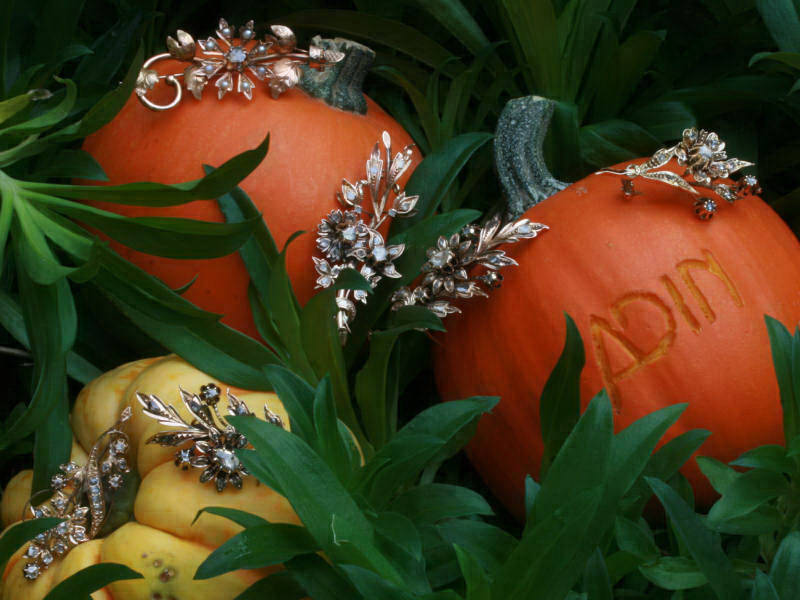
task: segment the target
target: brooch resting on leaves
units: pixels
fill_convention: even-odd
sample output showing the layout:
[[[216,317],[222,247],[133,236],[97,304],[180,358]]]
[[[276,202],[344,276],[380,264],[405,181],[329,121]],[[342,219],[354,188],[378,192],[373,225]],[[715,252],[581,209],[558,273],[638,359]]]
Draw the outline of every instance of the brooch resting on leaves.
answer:
[[[347,268],[358,270],[374,289],[382,278],[402,278],[393,262],[405,252],[405,244],[387,245],[378,229],[389,218],[412,215],[419,200],[418,195],[407,195],[397,182],[411,164],[412,146],[407,146],[392,158],[391,142],[388,132],[383,132],[381,141],[376,143],[366,163],[366,178],[352,184],[345,178],[337,198],[346,210],[333,210],[317,227],[317,249],[324,257],[312,257],[318,275],[317,288],[327,288],[334,284],[342,271]],[[488,295],[488,290],[499,287],[503,277],[498,271],[503,267],[518,264],[497,246],[535,237],[548,226],[525,219],[505,223],[497,216],[488,221],[484,227],[470,224],[452,236],[439,238],[436,246],[427,250],[428,261],[421,267],[425,276],[421,284],[413,289],[402,287],[392,295],[393,310],[410,305],[422,305],[441,318],[458,311],[448,300]],[[337,326],[341,342],[345,343],[350,330],[350,324],[356,315],[356,302],[367,303],[366,291],[342,289],[337,292]],[[477,267],[484,267],[477,275],[468,272]]]
[[[37,535],[24,552],[23,575],[28,580],[33,581],[58,558],[63,556],[76,546],[92,539],[99,533],[106,518],[111,496],[124,483],[124,474],[130,470],[126,458],[129,447],[128,436],[121,429],[131,416],[131,410],[128,406],[122,413],[117,423],[101,435],[89,452],[87,463],[83,468],[71,461],[60,466],[60,472],[51,477],[51,487],[54,493],[47,503],[34,507],[29,503],[26,509],[28,516],[36,518],[54,517],[65,519],[55,527]]]
[[[411,164],[412,146],[406,146],[393,157],[390,134],[384,130],[381,140],[376,143],[366,163],[366,178],[353,183],[344,179],[337,197],[344,210],[336,209],[323,219],[317,228],[317,248],[325,258],[312,257],[319,277],[316,282],[318,288],[325,288],[334,284],[342,270],[349,268],[359,271],[374,289],[383,277],[397,278],[401,276],[393,263],[405,250],[405,244],[387,245],[378,230],[389,218],[412,215],[419,199],[417,195],[408,196],[397,182]],[[367,303],[367,293],[362,290],[345,290],[337,291],[336,303],[338,310],[336,318],[340,339],[344,343],[350,330],[349,324],[356,315],[356,302]],[[362,219],[363,214],[369,216],[368,222]]]
[[[312,45],[307,52],[297,48],[295,35],[289,27],[274,24],[262,39],[257,39],[252,19],[237,30],[220,18],[215,36],[196,42],[186,31],[178,30],[175,38],[167,37],[168,52],[151,57],[144,64],[136,81],[136,94],[144,105],[153,110],[166,110],[177,106],[182,99],[183,89],[178,79],[182,77],[186,88],[199,100],[205,87],[213,81],[219,100],[228,93],[235,91],[250,99],[256,86],[255,80],[266,81],[274,99],[296,85],[302,76],[301,65],[322,69],[344,59],[344,53]],[[176,96],[168,104],[156,104],[146,96],[161,79],[176,89]],[[160,75],[152,66],[161,60],[176,60],[189,64],[182,72]]]
[[[244,477],[249,474],[236,455],[234,450],[244,448],[248,445],[247,438],[226,421],[219,411],[220,389],[216,384],[210,383],[200,387],[200,394],[196,395],[179,388],[182,401],[194,418],[190,423],[184,420],[173,406],[166,404],[155,395],[137,392],[136,396],[143,408],[143,413],[165,426],[174,427],[174,431],[158,432],[146,442],[173,447],[192,442],[191,446],[178,449],[175,454],[175,465],[184,469],[191,467],[203,469],[199,479],[202,484],[214,479],[217,491],[222,492],[229,483],[238,488],[242,487]],[[245,415],[254,416],[246,404],[228,391],[228,414],[232,416]],[[265,405],[264,412],[267,421],[283,428],[283,421]]]

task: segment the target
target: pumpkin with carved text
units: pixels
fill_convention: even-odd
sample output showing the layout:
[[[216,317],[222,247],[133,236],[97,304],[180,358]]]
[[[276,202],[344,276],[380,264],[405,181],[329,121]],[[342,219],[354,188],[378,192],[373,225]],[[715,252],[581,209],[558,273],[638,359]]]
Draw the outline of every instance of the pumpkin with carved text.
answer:
[[[581,409],[604,387],[611,398],[617,432],[655,410],[677,403],[688,403],[686,410],[660,443],[696,427],[712,433],[697,453],[727,462],[761,444],[783,444],[782,412],[764,316],[770,315],[792,329],[800,320],[800,242],[774,211],[758,197],[748,196],[731,205],[725,203],[711,222],[696,218],[689,193],[654,181],[636,180],[638,195],[625,196],[619,176],[592,174],[529,209],[523,216],[550,227],[538,239],[509,246],[508,254],[520,264],[504,271],[504,284],[487,298],[461,303],[462,312],[446,319],[447,331],[434,346],[437,386],[445,401],[482,394],[502,397],[492,414],[483,417],[467,453],[494,493],[517,517],[523,517],[524,477],[538,475],[543,449],[537,400],[565,344],[565,313],[574,318],[584,343],[587,363],[580,377]],[[681,471],[693,485],[698,504],[708,506],[715,496],[693,457]]]
[[[176,183],[202,178],[204,164],[218,166],[235,155],[258,146],[268,133],[270,137],[268,155],[240,185],[261,213],[279,249],[298,231],[306,232],[291,243],[286,256],[288,274],[301,305],[313,295],[317,276],[311,258],[315,251],[315,229],[323,217],[340,206],[336,199],[344,178],[354,182],[365,176],[365,161],[384,130],[390,134],[395,152],[412,143],[410,136],[382,108],[361,92],[360,86],[372,60],[370,49],[347,41],[357,52],[350,49],[333,87],[332,105],[295,87],[274,100],[265,89],[256,89],[251,100],[233,92],[218,101],[214,90],[206,90],[201,101],[187,96],[175,109],[155,113],[142,105],[134,93],[118,115],[107,125],[86,139],[82,147],[102,165],[110,186],[141,181]],[[249,276],[238,254],[207,260],[184,260],[147,255],[111,240],[111,247],[128,260],[177,289],[193,281],[182,296],[203,309],[223,315],[223,322],[256,338],[257,334],[248,299]],[[129,217],[179,217],[218,222],[225,220],[214,198],[166,208],[93,202],[97,207]],[[352,97],[362,103],[363,113],[337,108],[341,96]],[[153,91],[156,100],[164,104],[173,92],[167,86]],[[164,72],[182,72],[181,63],[166,62],[157,68]],[[413,161],[419,162],[421,156],[415,148]]]
[[[72,460],[81,465],[86,463],[87,453],[100,435],[115,423],[125,406],[132,407],[132,416],[124,428],[130,439],[128,461],[141,480],[133,502],[131,519],[103,538],[96,538],[75,547],[62,558],[58,558],[32,582],[24,578],[26,544],[10,559],[3,574],[0,597],[4,600],[41,600],[57,584],[82,568],[102,562],[121,563],[142,574],[144,579],[117,581],[91,595],[94,600],[188,600],[197,598],[232,599],[276,568],[236,571],[206,580],[193,580],[198,567],[212,551],[241,530],[240,526],[223,517],[204,513],[193,523],[198,511],[209,506],[229,507],[255,514],[271,522],[301,523],[287,500],[251,476],[244,478],[241,490],[230,485],[219,494],[213,482],[199,483],[200,469],[181,470],[174,465],[175,448],[146,444],[146,439],[167,428],[144,414],[135,396],[136,391],[155,395],[177,409],[182,418],[190,422],[193,418],[179,397],[178,386],[197,392],[202,385],[214,381],[224,392],[229,386],[203,373],[174,355],[129,363],[104,374],[87,385],[77,399],[71,417],[73,440]],[[5,528],[19,521],[31,494],[32,471],[26,470],[17,474],[6,486],[0,504],[0,514]],[[274,393],[248,391],[230,387],[232,393],[247,403],[257,418],[265,418],[261,407],[265,405],[289,427],[288,415]]]

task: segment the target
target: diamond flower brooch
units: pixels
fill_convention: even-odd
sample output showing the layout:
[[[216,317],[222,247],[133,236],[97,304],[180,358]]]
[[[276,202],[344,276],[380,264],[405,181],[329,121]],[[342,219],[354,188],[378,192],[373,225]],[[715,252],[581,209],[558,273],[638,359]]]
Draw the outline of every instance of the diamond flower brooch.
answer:
[[[171,109],[182,101],[183,89],[178,79],[183,78],[185,88],[199,101],[206,86],[213,81],[219,100],[234,90],[251,100],[257,81],[266,81],[272,96],[276,98],[299,82],[302,75],[301,64],[320,70],[340,61],[346,56],[340,52],[311,45],[308,51],[297,49],[295,35],[290,28],[274,24],[262,39],[256,37],[254,21],[250,21],[237,29],[220,18],[215,36],[197,42],[186,31],[178,30],[175,38],[167,37],[168,52],[151,57],[144,64],[138,76],[135,91],[141,102],[150,109],[159,111]],[[157,104],[146,96],[162,79],[175,88],[175,97],[168,104]],[[151,67],[163,60],[177,60],[188,64],[182,72],[163,75]]]
[[[710,197],[701,196],[696,187],[706,188],[732,204],[746,195],[760,193],[757,179],[751,175],[746,175],[740,179],[731,183],[718,181],[725,179],[745,167],[753,166],[753,163],[736,158],[728,158],[724,144],[716,133],[694,128],[684,130],[681,141],[674,146],[660,149],[648,160],[640,164],[630,164],[621,170],[609,169],[599,171],[595,174],[609,174],[620,175],[627,178],[623,182],[623,190],[627,196],[637,194],[632,181],[637,177],[657,181],[679,188],[699,197],[694,204],[694,210],[698,217],[704,220],[710,220],[718,210],[717,202]],[[669,163],[674,158],[677,164],[685,169],[682,175],[671,171],[657,170]]]
[[[222,492],[228,484],[241,490],[244,478],[249,474],[236,455],[235,450],[247,447],[247,438],[226,421],[219,411],[220,389],[215,383],[201,386],[199,396],[179,388],[181,400],[192,416],[191,423],[184,420],[173,406],[166,404],[155,395],[137,392],[136,396],[143,409],[145,415],[174,430],[160,432],[152,436],[147,442],[171,447],[184,446],[176,451],[174,461],[176,466],[185,470],[191,467],[201,469],[200,482],[205,483],[213,479],[218,492]],[[246,403],[227,391],[228,415],[235,416],[241,415],[254,416]],[[264,413],[267,421],[279,427],[284,426],[281,418],[264,405]]]

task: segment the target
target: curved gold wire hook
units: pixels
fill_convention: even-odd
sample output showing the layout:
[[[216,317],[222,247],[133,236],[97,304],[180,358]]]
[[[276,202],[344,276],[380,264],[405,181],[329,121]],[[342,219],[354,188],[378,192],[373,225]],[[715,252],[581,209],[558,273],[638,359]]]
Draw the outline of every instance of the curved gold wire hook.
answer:
[[[143,64],[137,83],[137,94],[141,102],[150,109],[157,111],[164,111],[175,107],[181,102],[183,94],[183,88],[177,78],[182,74],[158,75],[153,71],[148,68],[160,60],[169,59],[175,59],[170,53],[164,53],[152,57]],[[156,80],[163,80],[168,84],[175,87],[176,94],[172,101],[166,104],[158,104],[147,98],[146,95],[155,85]],[[155,76],[155,80],[147,78]]]

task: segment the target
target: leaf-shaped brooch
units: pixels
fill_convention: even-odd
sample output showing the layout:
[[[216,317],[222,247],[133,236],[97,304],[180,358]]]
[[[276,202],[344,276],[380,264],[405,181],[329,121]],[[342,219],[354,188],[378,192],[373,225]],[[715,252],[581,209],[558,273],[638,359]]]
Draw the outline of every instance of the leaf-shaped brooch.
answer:
[[[415,288],[401,287],[392,296],[392,309],[397,310],[405,306],[421,305],[441,318],[461,311],[449,300],[471,298],[475,296],[488,296],[490,290],[498,288],[503,278],[500,269],[519,264],[498,247],[502,245],[536,237],[539,233],[548,229],[546,225],[525,219],[504,223],[499,216],[494,216],[482,227],[473,224],[465,226],[461,231],[449,237],[441,236],[434,247],[427,249],[427,261],[422,267],[423,281]]]
[[[736,158],[728,158],[725,148],[725,144],[716,133],[694,128],[684,130],[681,141],[674,146],[660,149],[648,160],[640,164],[631,164],[620,170],[608,169],[599,171],[595,174],[612,174],[627,177],[623,182],[623,192],[629,196],[638,194],[634,187],[633,180],[638,177],[660,182],[681,189],[699,197],[694,204],[694,210],[698,217],[704,220],[710,220],[718,210],[717,202],[712,198],[700,195],[697,187],[708,189],[731,203],[747,195],[760,193],[757,179],[751,175],[746,175],[740,179],[731,183],[717,181],[755,164]],[[683,174],[660,169],[674,159],[680,167],[685,167]]]
[[[236,29],[224,19],[220,19],[214,36],[198,42],[187,32],[178,29],[176,37],[167,37],[167,52],[153,56],[144,63],[137,79],[136,94],[144,105],[153,110],[167,110],[179,105],[184,91],[178,78],[183,78],[185,87],[199,101],[206,86],[213,81],[219,100],[234,90],[251,100],[256,84],[254,80],[266,81],[272,96],[276,98],[299,82],[302,76],[301,64],[320,70],[344,59],[344,53],[311,45],[308,51],[297,48],[295,35],[291,29],[282,25],[273,25],[263,39],[257,39],[253,20]],[[162,80],[175,88],[175,97],[167,104],[157,104],[146,96]],[[164,59],[189,63],[182,72],[161,75],[153,66]]]
[[[130,470],[126,459],[130,441],[122,428],[131,416],[131,410],[128,406],[122,413],[116,424],[99,436],[89,453],[86,465],[82,467],[71,461],[60,466],[60,472],[51,477],[51,487],[54,493],[47,503],[34,507],[30,501],[26,506],[29,518],[55,517],[63,519],[57,526],[37,535],[28,546],[24,554],[23,575],[29,581],[37,579],[56,559],[64,556],[74,547],[96,537],[105,521],[113,493],[123,485],[125,473]]]
[[[317,226],[317,248],[324,257],[312,257],[318,277],[316,288],[325,288],[334,284],[342,270],[349,268],[358,270],[374,289],[382,278],[401,278],[393,262],[405,252],[405,244],[387,245],[379,229],[389,218],[411,216],[420,197],[406,194],[397,182],[412,164],[413,146],[407,146],[392,156],[391,136],[384,130],[379,142],[375,144],[366,162],[366,177],[353,183],[344,178],[337,198],[344,209],[332,210]],[[336,318],[340,339],[344,343],[350,331],[350,324],[356,313],[356,303],[367,303],[367,293],[363,290],[342,289],[337,292],[336,301],[338,310]]]
[[[202,469],[199,482],[205,483],[213,479],[218,492],[222,492],[229,483],[240,490],[243,484],[243,478],[249,474],[236,455],[235,450],[247,447],[247,438],[226,421],[219,411],[218,406],[221,394],[219,387],[214,382],[201,386],[199,396],[179,388],[181,399],[193,418],[190,423],[184,420],[173,406],[165,403],[155,395],[137,392],[136,396],[142,407],[145,415],[174,430],[155,433],[147,442],[171,447],[184,446],[176,451],[174,461],[176,466],[186,470],[190,467]],[[254,416],[246,403],[227,390],[228,415],[235,416],[244,415]],[[266,421],[283,428],[283,420],[265,405],[263,409]]]

